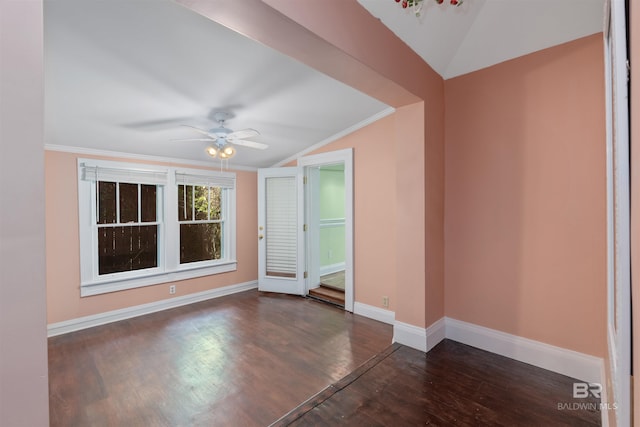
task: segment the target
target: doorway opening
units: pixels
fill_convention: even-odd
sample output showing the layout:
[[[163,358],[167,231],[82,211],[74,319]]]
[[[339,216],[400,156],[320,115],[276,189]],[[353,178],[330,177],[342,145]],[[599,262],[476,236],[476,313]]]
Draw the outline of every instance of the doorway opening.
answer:
[[[351,148],[302,157],[298,161],[298,165],[303,168],[306,182],[305,186],[305,222],[307,229],[305,236],[305,248],[307,277],[305,283],[306,294],[342,306],[347,311],[353,312],[354,295],[353,192],[353,152]]]
[[[333,164],[327,164],[307,167],[305,174],[307,178],[307,200],[309,233],[307,242],[308,264],[312,273],[309,277],[308,296],[344,307],[345,299],[345,262],[346,258],[345,219],[345,172],[344,162]]]

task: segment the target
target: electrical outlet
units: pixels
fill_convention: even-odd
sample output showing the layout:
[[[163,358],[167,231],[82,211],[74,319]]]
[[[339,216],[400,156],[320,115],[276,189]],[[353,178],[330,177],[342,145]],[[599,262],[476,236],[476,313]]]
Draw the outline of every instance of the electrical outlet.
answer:
[[[328,259],[332,259],[332,251],[330,248],[328,251]]]
[[[389,298],[388,296],[384,296],[383,295],[382,302],[383,307],[388,308],[389,306]]]
[[[176,292],[176,285],[170,285],[169,288],[169,294],[175,294]]]

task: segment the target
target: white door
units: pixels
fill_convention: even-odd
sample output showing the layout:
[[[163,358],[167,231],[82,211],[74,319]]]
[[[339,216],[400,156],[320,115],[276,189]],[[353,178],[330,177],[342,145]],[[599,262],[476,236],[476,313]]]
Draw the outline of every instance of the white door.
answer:
[[[258,173],[258,238],[259,258],[258,287],[260,291],[285,293],[300,295],[304,295],[305,291],[304,269],[305,265],[303,224],[304,210],[303,168],[299,167],[260,169]]]

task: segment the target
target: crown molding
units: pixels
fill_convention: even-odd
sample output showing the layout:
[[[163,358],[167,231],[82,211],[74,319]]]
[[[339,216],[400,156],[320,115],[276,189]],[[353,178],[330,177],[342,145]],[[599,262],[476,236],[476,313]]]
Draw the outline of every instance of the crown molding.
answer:
[[[393,113],[396,111],[394,107],[389,107],[339,132],[295,154],[274,164],[270,167],[280,167],[300,158],[301,157],[352,133]]]
[[[204,167],[216,169],[216,165],[206,161],[202,161],[182,159],[168,157],[137,154],[81,147],[70,146],[50,144],[45,144],[45,150],[70,153],[82,155],[101,156],[120,158],[124,159],[148,161]],[[238,165],[233,165],[228,168],[230,170],[256,172],[258,168]]]

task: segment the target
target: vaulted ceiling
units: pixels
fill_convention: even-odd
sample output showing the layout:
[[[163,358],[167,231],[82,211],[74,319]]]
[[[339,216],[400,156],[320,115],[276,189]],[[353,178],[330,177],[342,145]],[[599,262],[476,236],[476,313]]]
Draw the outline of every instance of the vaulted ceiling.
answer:
[[[604,0],[461,0],[459,6],[453,6],[446,0],[439,4],[434,0],[425,0],[418,17],[410,6],[404,10],[395,0],[358,0],[372,15],[378,18],[427,62],[437,72],[446,79],[474,71],[536,51],[600,32],[604,25]]]
[[[170,0],[139,1],[127,0],[94,1],[78,0],[46,0],[45,5],[45,140],[50,148],[75,147],[78,151],[99,152],[120,152],[216,164],[204,153],[207,142],[176,142],[171,139],[199,137],[183,124],[206,128],[214,127],[213,113],[224,109],[235,115],[226,125],[232,129],[255,128],[262,134],[252,140],[269,144],[270,149],[262,151],[239,147],[237,156],[232,160],[233,166],[268,167],[392,112],[388,106],[286,56],[217,24]],[[393,0],[357,0],[384,23],[446,79],[531,52],[601,31],[603,26],[603,0],[467,0],[458,8],[426,0],[420,17],[416,17]]]

